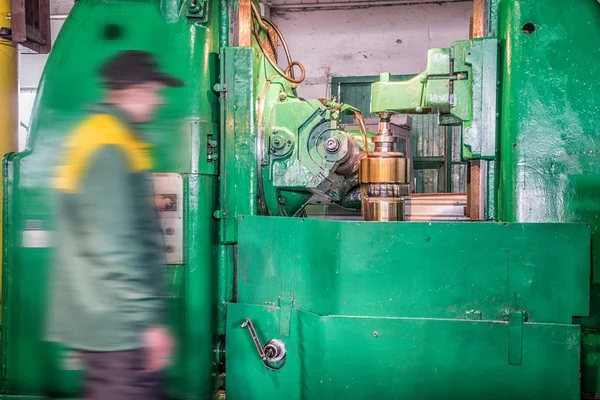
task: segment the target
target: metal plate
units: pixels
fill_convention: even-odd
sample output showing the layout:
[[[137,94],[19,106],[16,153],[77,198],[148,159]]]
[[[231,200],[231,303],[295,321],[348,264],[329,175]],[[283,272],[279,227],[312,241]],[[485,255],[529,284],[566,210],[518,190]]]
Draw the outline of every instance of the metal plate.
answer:
[[[286,364],[279,371],[269,371],[262,363],[247,332],[240,327],[245,318],[251,318],[262,340],[277,338],[280,314],[276,308],[230,302],[227,315],[227,400],[300,399],[341,399],[350,400],[383,399],[422,400],[426,399],[469,400],[542,399],[579,400],[579,326],[565,324],[526,323],[522,325],[522,365],[509,364],[509,323],[500,321],[475,321],[455,319],[362,317],[358,316],[322,316],[292,308],[290,336],[282,339],[286,347]]]
[[[466,194],[455,194],[435,193],[437,194],[417,195],[407,197],[404,202],[404,221],[468,221],[469,219],[466,215],[466,209],[467,205]]]
[[[183,264],[183,180],[181,175],[176,173],[154,173],[153,180],[155,195],[158,200],[163,199],[171,199],[170,204],[165,208],[159,208],[158,214],[162,231],[164,236],[166,259],[168,264]]]
[[[348,222],[295,218],[276,218],[243,216],[239,220],[237,296],[240,303],[255,304],[278,304],[280,296],[293,297],[295,307],[326,315],[371,315],[381,317],[442,318],[464,319],[474,311],[481,312],[481,320],[504,320],[506,310],[527,309],[530,322],[571,323],[573,316],[588,315],[590,299],[590,228],[584,225],[572,224],[519,224],[444,222],[416,222],[404,223]],[[562,290],[555,290],[558,281]]]

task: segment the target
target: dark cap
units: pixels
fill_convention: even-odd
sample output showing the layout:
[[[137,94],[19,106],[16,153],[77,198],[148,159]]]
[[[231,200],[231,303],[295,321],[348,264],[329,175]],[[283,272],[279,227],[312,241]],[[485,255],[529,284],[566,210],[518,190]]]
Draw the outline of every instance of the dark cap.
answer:
[[[179,87],[183,86],[183,81],[160,71],[158,64],[149,52],[137,50],[127,50],[119,53],[107,61],[100,69],[100,74],[109,88],[114,89],[124,89],[133,85],[149,82],[157,82],[170,87]]]

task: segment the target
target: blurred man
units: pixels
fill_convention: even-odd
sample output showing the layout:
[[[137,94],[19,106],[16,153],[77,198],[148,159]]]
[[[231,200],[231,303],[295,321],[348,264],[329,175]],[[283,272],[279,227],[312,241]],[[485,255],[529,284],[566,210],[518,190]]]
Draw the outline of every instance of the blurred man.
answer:
[[[84,398],[97,400],[144,399],[150,400],[164,398],[164,384],[161,371],[169,364],[173,342],[166,327],[163,246],[156,217],[155,200],[149,174],[152,164],[147,144],[136,127],[151,120],[153,114],[162,103],[160,92],[164,86],[179,87],[183,82],[161,72],[150,54],[142,51],[124,51],[109,60],[101,69],[101,75],[106,87],[106,102],[94,107],[93,113],[76,127],[68,139],[56,179],[58,195],[58,227],[57,260],[53,273],[49,327],[50,339],[78,351],[86,370]]]

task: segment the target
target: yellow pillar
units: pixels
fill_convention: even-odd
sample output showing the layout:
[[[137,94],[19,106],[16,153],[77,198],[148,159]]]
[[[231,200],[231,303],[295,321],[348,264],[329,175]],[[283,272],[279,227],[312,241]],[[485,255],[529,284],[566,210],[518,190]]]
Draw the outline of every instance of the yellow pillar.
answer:
[[[17,150],[19,121],[18,114],[18,53],[16,44],[4,39],[0,38],[0,158],[6,153]],[[10,14],[10,0],[0,0],[0,27],[11,27]],[[0,200],[0,227],[2,226],[2,203]],[[0,229],[0,243],[2,243],[2,230]],[[2,186],[0,182],[0,198],[1,200]],[[0,295],[1,293],[1,275],[0,273]],[[2,255],[0,251],[0,262]]]

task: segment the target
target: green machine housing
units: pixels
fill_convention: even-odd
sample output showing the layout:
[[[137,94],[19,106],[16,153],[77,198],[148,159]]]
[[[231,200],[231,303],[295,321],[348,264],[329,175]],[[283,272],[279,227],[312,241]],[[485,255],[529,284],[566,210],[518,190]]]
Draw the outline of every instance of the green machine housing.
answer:
[[[153,145],[156,191],[176,199],[177,209],[161,213],[161,223],[174,233],[165,237],[171,286],[170,323],[178,342],[176,358],[168,371],[170,396],[179,399],[207,399],[224,390],[230,399],[507,399],[575,399],[600,393],[599,344],[600,314],[598,215],[600,184],[598,85],[600,48],[588,44],[600,42],[600,4],[591,0],[501,0],[488,2],[486,36],[428,52],[428,69],[410,81],[393,82],[386,73],[373,86],[372,113],[438,112],[441,124],[462,125],[463,159],[483,164],[484,222],[451,223],[329,221],[306,218],[301,211],[315,194],[339,201],[358,185],[357,168],[366,146],[360,135],[343,129],[339,113],[352,108],[329,101],[298,98],[294,75],[273,65],[264,51],[269,35],[247,1],[160,0],[78,0],[65,23],[44,71],[34,110],[26,152],[6,155],[3,162],[2,398],[77,397],[83,372],[71,350],[43,341],[47,286],[52,264],[53,199],[50,181],[67,134],[87,113],[86,105],[101,100],[102,89],[95,71],[104,59],[123,49],[143,49],[155,53],[166,70],[186,81],[184,88],[166,90],[166,105],[145,133]],[[239,40],[248,25],[250,34],[243,47]]]

